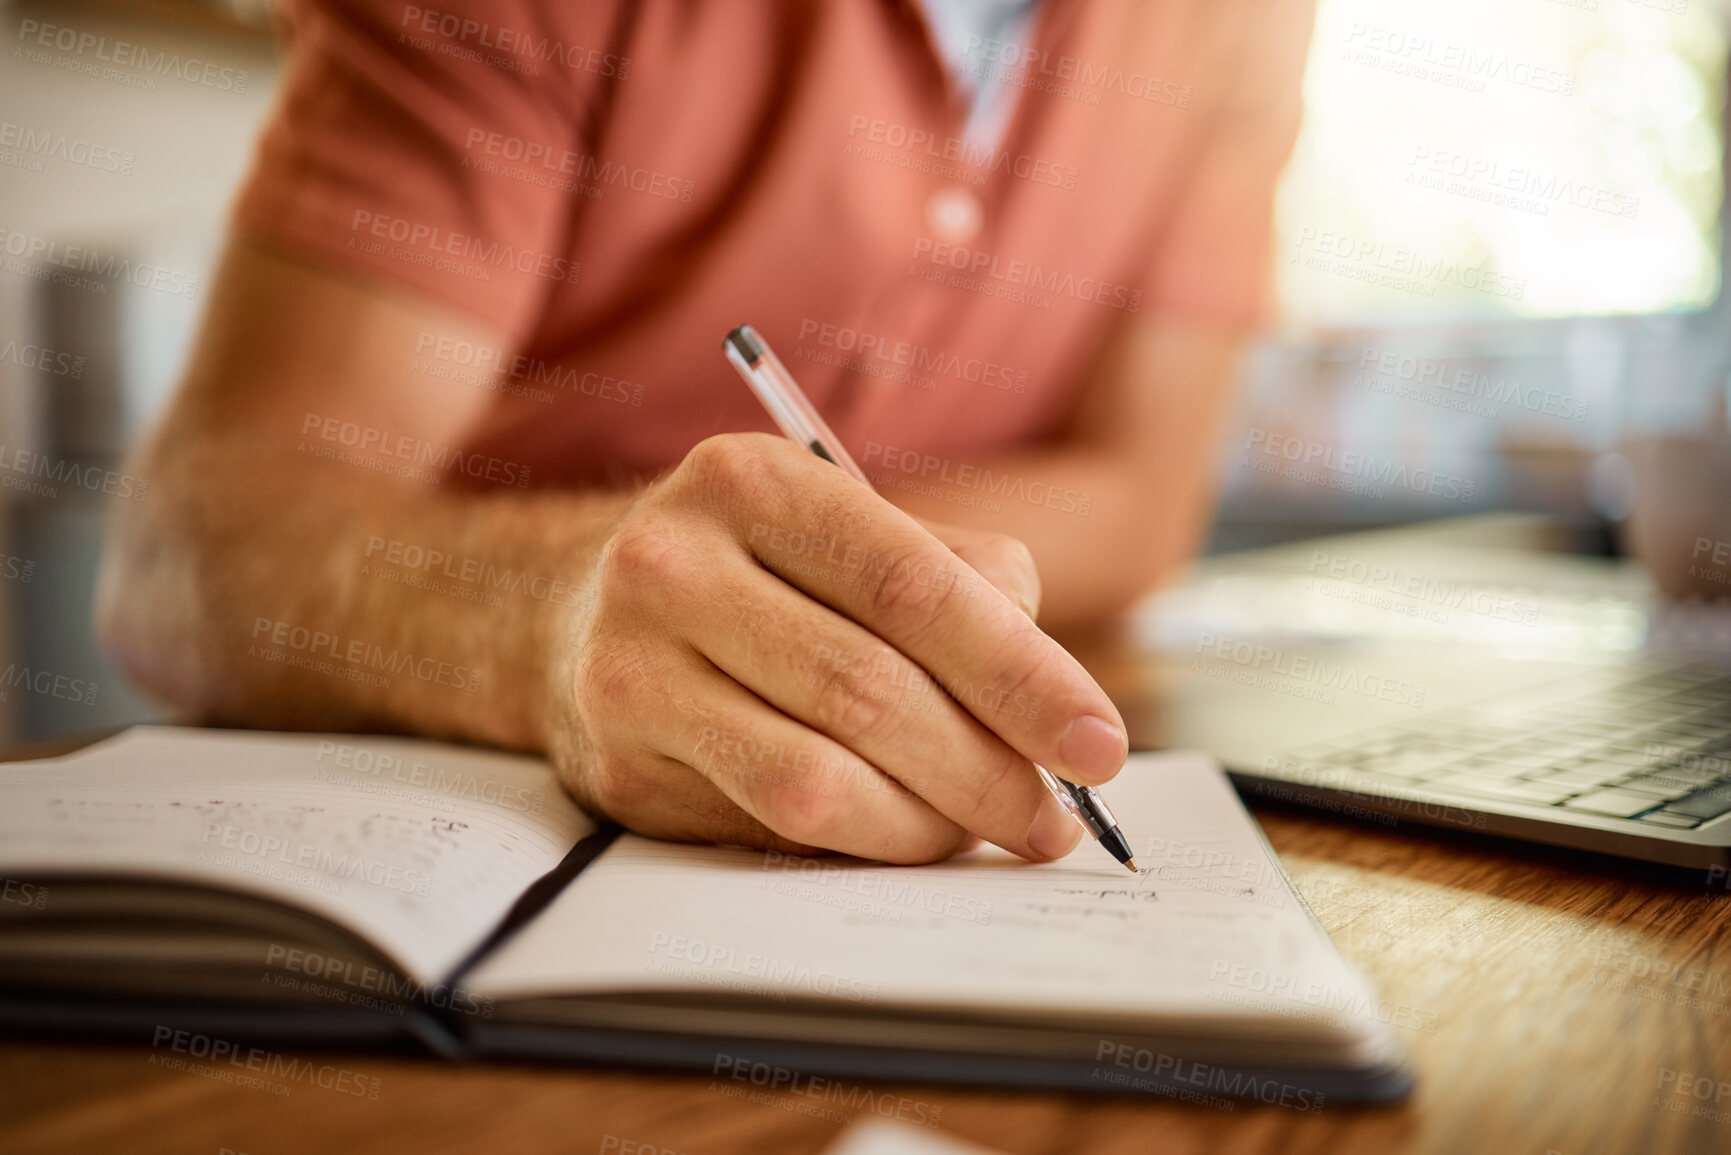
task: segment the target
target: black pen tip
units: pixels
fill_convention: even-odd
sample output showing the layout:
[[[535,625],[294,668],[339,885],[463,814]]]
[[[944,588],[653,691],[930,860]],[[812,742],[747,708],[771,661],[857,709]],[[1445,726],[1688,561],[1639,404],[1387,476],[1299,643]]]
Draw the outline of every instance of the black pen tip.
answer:
[[[1099,838],[1099,842],[1117,861],[1125,865],[1131,870],[1135,870],[1131,848],[1118,827],[1114,826]]]

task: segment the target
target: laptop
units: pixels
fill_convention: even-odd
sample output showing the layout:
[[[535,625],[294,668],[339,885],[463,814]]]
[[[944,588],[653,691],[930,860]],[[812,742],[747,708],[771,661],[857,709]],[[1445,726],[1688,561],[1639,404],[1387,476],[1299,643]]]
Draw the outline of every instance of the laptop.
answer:
[[[1701,870],[1723,882],[1731,868],[1731,607],[1663,603],[1632,564],[1554,550],[1542,520],[1518,515],[1493,515],[1313,541],[1206,560],[1187,585],[1153,600],[1138,619],[1142,647],[1156,653],[1146,688],[1125,705],[1133,745],[1196,747],[1215,753],[1245,796],[1302,804],[1375,823],[1421,822]]]

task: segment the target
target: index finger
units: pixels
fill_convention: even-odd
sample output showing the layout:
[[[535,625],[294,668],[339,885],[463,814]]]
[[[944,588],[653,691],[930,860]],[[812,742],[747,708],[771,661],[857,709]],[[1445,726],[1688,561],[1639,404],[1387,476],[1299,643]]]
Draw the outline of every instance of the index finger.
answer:
[[[1128,749],[1124,724],[1107,695],[1072,656],[1037,627],[1016,604],[992,586],[913,519],[841,471],[783,441],[779,449],[755,458],[751,478],[733,479],[749,485],[756,500],[728,505],[745,545],[762,565],[802,591],[866,628],[925,669],[959,704],[1020,754],[1073,781],[1092,785],[1112,778],[1122,766]]]

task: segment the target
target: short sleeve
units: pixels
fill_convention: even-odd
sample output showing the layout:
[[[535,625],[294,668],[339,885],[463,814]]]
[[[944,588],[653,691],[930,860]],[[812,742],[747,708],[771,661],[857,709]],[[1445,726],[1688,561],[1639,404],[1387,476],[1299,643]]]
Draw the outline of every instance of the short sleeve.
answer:
[[[425,294],[522,338],[531,330],[551,286],[580,277],[581,266],[568,254],[570,197],[560,189],[559,172],[580,158],[609,85],[625,76],[630,63],[608,50],[617,16],[613,5],[584,0],[581,17],[569,16],[550,26],[542,7],[517,0],[443,0],[437,9],[371,0],[297,0],[288,12],[289,55],[282,86],[233,212],[236,230],[323,263]]]
[[[1215,122],[1206,134],[1170,217],[1162,227],[1145,289],[1146,308],[1242,326],[1264,323],[1272,312],[1271,267],[1274,238],[1274,198],[1278,181],[1295,144],[1302,113],[1302,84],[1314,13],[1311,0],[1256,0],[1242,5],[1233,31],[1239,51],[1229,73],[1234,78],[1214,111]]]

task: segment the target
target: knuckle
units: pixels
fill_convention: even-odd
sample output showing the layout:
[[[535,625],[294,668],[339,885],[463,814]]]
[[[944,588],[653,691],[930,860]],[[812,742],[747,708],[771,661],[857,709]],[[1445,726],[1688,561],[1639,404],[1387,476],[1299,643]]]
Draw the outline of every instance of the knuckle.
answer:
[[[875,620],[912,629],[925,628],[948,604],[952,594],[952,582],[937,578],[935,567],[924,551],[915,549],[892,555],[889,564],[873,584],[871,591],[871,606]]]
[[[773,459],[769,447],[764,444],[766,436],[732,434],[713,436],[699,443],[687,454],[682,471],[687,482],[700,493],[725,501],[740,500],[762,492],[771,475]]]
[[[688,451],[677,472],[681,478],[701,485],[711,479],[717,472],[725,467],[725,462],[729,454],[729,439],[724,436],[713,436],[699,442]]]
[[[815,776],[805,775],[797,779],[772,783],[763,789],[760,802],[765,824],[778,834],[802,843],[817,845],[825,845],[841,817],[843,802],[840,792],[828,786]]]
[[[831,673],[822,679],[813,706],[814,720],[819,730],[852,749],[878,735],[891,715],[893,702],[873,686],[870,676],[845,670]]]
[[[1033,775],[1031,764],[1006,747],[1000,750],[1000,756],[985,760],[979,772],[968,777],[967,795],[970,806],[969,819],[977,819],[990,810],[1003,799],[1014,797],[1015,793],[1008,788],[1015,776],[1025,773],[1030,779]],[[1014,824],[1024,829],[1034,821],[1035,810],[1027,812],[1025,824],[1018,816]],[[1038,806],[1040,801],[1037,797],[1033,805]]]
[[[946,686],[946,690],[970,713],[994,732],[1005,733],[1006,723],[1028,728],[1055,724],[1039,691],[1050,688],[1048,667],[1036,637],[1010,642],[990,668],[991,673],[981,682]]]
[[[613,585],[627,591],[671,588],[683,581],[688,569],[687,554],[688,548],[677,528],[664,517],[645,517],[621,529],[608,543],[604,550],[600,565]]]
[[[1041,703],[1041,697],[1033,692],[1043,686],[1048,670],[1047,664],[1043,662],[1040,643],[1044,635],[1028,637],[1012,644],[1005,666],[1005,675],[1001,680],[1004,687],[1002,701]]]

